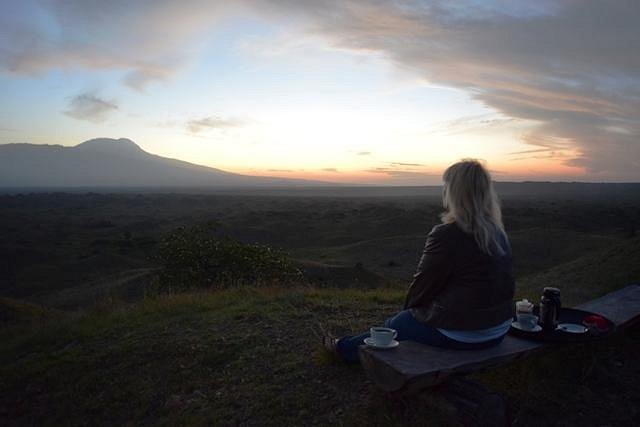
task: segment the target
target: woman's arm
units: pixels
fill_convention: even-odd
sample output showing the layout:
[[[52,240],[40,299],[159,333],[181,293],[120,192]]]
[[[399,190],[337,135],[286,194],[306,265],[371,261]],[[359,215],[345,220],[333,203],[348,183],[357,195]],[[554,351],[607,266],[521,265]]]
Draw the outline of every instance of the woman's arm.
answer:
[[[433,300],[445,287],[449,277],[453,269],[454,261],[451,248],[450,236],[447,236],[449,228],[456,226],[447,224],[434,227],[428,235],[418,267],[408,291],[405,301],[404,309],[428,306]]]

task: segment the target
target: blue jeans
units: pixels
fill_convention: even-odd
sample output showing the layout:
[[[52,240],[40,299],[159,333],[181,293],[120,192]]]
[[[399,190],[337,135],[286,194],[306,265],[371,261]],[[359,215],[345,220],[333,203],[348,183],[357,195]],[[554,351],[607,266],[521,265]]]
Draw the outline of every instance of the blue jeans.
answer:
[[[424,344],[445,348],[464,350],[469,350],[487,348],[498,344],[503,340],[504,336],[480,343],[465,343],[454,340],[444,335],[435,328],[425,324],[415,319],[409,310],[404,310],[384,322],[384,326],[397,330],[397,341],[410,340]],[[369,331],[356,336],[346,336],[339,339],[336,345],[338,352],[346,361],[353,362],[359,362],[358,347],[364,343],[364,339],[370,336]]]

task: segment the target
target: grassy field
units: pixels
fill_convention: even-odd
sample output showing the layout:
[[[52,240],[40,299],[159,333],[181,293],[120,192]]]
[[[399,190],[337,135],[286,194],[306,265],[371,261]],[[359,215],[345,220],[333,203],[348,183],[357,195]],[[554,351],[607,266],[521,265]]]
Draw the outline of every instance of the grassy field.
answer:
[[[540,290],[545,286],[554,286],[562,289],[562,301],[569,306],[591,299],[593,295],[611,292],[619,288],[625,284],[640,283],[640,238],[634,238],[610,244],[606,247],[553,267],[524,277],[518,281],[517,296],[527,297],[534,301],[539,298]]]
[[[144,293],[138,290],[144,281],[140,273],[157,267],[154,257],[161,237],[178,226],[212,222],[218,225],[217,233],[245,243],[265,244],[285,250],[302,265],[309,267],[316,284],[344,287],[368,277],[377,284],[384,281],[374,277],[373,273],[383,276],[389,282],[406,284],[415,270],[427,233],[439,220],[441,209],[439,197],[433,195],[392,197],[331,197],[170,194],[105,194],[35,193],[31,194],[0,195],[0,295],[67,309],[85,307],[107,295],[136,300]],[[640,226],[640,194],[634,191],[616,192],[613,186],[609,194],[579,192],[540,196],[509,194],[503,198],[504,219],[514,249],[515,273],[518,278],[543,271],[633,235]]]
[[[2,300],[3,326],[0,330],[0,424],[9,425],[213,424],[218,425],[409,425],[413,424],[456,425],[455,411],[435,393],[425,393],[407,401],[391,401],[366,380],[360,367],[331,363],[318,344],[322,330],[344,333],[357,332],[393,314],[403,302],[403,289],[322,289],[302,288],[251,288],[151,297],[133,305],[110,301],[83,313],[48,310],[7,299]],[[567,346],[475,377],[508,396],[515,425],[631,425],[640,420],[640,365],[640,336],[628,334],[600,344]],[[635,275],[640,264],[640,239],[631,239],[615,248],[604,250],[557,267],[545,278],[546,284],[562,285],[563,293],[574,304],[627,284],[625,276],[614,276],[604,287],[600,278],[586,270],[577,283],[565,281],[576,268],[581,271],[601,260],[592,270],[611,271],[619,266],[617,256],[623,252]],[[520,295],[537,290],[539,277],[524,280]]]
[[[390,400],[367,381],[360,367],[335,364],[320,349],[320,335],[325,329],[336,334],[357,333],[395,313],[400,307],[429,229],[438,222],[439,198],[436,193],[422,196],[416,191],[396,197],[388,188],[385,196],[316,195],[152,194],[78,194],[56,193],[0,195],[0,425],[310,425],[457,425],[456,412],[433,391],[408,400]],[[514,186],[503,200],[503,214],[513,247],[518,296],[537,301],[544,286],[560,287],[565,305],[574,305],[640,280],[640,194],[634,188],[601,185],[595,193],[566,184],[557,194],[519,193]],[[599,344],[567,346],[475,377],[507,396],[514,425],[640,425],[640,366],[640,339],[634,331]],[[287,251],[306,276],[294,287],[240,288],[160,295],[152,291],[158,267],[154,257],[161,237],[178,226],[216,222],[218,234],[246,243],[266,244]]]

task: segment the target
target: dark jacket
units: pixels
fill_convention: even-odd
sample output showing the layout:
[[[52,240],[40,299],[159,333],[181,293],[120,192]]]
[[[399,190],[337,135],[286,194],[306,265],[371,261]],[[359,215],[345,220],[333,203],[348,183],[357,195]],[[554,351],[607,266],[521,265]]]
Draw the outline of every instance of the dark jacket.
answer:
[[[463,231],[455,224],[439,224],[429,233],[417,271],[409,288],[405,303],[405,309],[409,309],[417,319],[435,327],[454,330],[475,330],[488,328],[500,324],[513,316],[514,279],[512,273],[512,260],[511,249],[507,237],[501,234],[502,247],[506,254],[490,256],[480,250],[472,234]]]

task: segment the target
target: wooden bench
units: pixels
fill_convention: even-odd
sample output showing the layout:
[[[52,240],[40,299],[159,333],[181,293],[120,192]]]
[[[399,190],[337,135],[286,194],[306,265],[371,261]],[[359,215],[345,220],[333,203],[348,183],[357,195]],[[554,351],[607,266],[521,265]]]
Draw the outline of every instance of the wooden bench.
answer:
[[[367,376],[375,384],[384,391],[410,394],[442,382],[453,375],[461,375],[498,366],[514,360],[522,358],[534,352],[553,345],[535,342],[510,336],[508,336],[497,346],[489,349],[460,351],[437,348],[410,341],[404,341],[395,349],[382,351],[363,346],[359,348],[360,360]],[[640,321],[640,285],[632,285],[581,305],[577,308],[602,315],[613,321],[619,329]]]

